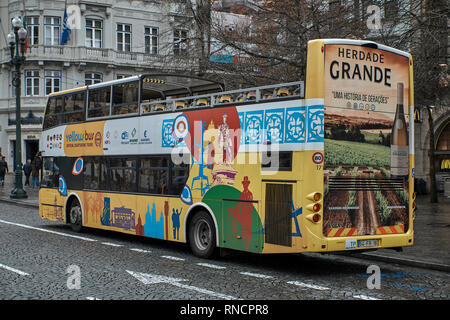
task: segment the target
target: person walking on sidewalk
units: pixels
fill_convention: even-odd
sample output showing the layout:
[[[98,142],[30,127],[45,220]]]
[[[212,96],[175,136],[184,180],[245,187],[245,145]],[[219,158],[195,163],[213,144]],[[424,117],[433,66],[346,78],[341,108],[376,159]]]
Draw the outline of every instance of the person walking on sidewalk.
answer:
[[[5,177],[5,173],[8,172],[8,166],[4,156],[2,156],[0,160],[0,177],[1,185],[4,186]]]
[[[30,184],[30,175],[32,171],[31,159],[28,159],[26,164],[23,167],[23,171],[25,175],[25,181],[24,185],[27,186],[31,185]]]
[[[39,169],[36,165],[36,156],[35,158],[31,164],[31,172],[32,178],[31,187],[34,188],[35,184],[38,188],[39,186]]]
[[[42,162],[43,164],[41,153],[39,150],[34,158],[36,162],[35,163],[36,169],[38,170],[38,177],[42,182]],[[40,170],[41,172],[41,174],[39,174]]]

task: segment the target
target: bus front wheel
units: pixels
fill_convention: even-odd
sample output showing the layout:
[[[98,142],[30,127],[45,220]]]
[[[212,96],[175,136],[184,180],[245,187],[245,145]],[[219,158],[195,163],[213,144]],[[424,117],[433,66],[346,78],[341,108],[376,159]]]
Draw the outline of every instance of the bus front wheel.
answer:
[[[214,223],[210,215],[204,211],[200,211],[195,214],[191,221],[189,225],[189,242],[191,249],[195,256],[203,258],[210,258],[213,254],[216,248],[215,229]]]
[[[73,200],[70,209],[69,214],[70,224],[73,231],[77,232],[81,232],[82,228],[82,213],[81,206],[77,200]]]

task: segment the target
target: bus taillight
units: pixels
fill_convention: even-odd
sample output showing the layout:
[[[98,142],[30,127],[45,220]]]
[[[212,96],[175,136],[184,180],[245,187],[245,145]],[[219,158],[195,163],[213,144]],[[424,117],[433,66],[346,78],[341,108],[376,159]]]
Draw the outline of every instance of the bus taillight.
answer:
[[[318,214],[314,214],[313,217],[313,222],[317,223],[318,222],[320,221],[320,215]]]
[[[313,192],[315,193],[311,193],[306,196],[306,198],[312,201],[316,202],[320,200],[321,198],[321,194],[318,192]]]
[[[306,209],[312,212],[312,214],[307,215],[306,218],[311,221],[315,223],[319,222],[321,219],[320,210],[321,212],[322,207],[320,203],[320,201],[322,198],[322,194],[318,192],[314,192],[309,194],[305,197],[309,200],[313,202],[305,206]]]

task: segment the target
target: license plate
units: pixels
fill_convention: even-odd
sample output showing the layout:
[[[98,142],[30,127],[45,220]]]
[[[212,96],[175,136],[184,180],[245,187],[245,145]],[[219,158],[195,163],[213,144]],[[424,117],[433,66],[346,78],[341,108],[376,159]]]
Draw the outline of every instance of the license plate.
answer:
[[[357,243],[356,239],[346,239],[345,242],[345,249],[348,250],[352,250],[357,248]]]
[[[358,248],[365,247],[374,247],[378,245],[378,240],[358,240]]]

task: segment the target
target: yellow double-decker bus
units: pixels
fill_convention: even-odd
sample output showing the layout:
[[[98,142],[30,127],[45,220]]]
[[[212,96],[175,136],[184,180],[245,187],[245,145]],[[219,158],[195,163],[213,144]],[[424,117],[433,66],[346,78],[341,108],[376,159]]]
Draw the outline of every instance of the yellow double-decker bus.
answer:
[[[413,245],[413,185],[414,165],[413,100],[413,68],[411,54],[369,41],[332,39],[310,41],[308,45],[306,78],[301,81],[229,91],[219,82],[191,76],[171,74],[146,74],[50,94],[46,107],[41,144],[44,176],[39,193],[41,218],[69,223],[76,232],[84,227],[97,228],[180,242],[188,242],[195,256],[210,257],[217,247],[260,253],[326,252],[400,247]]]

